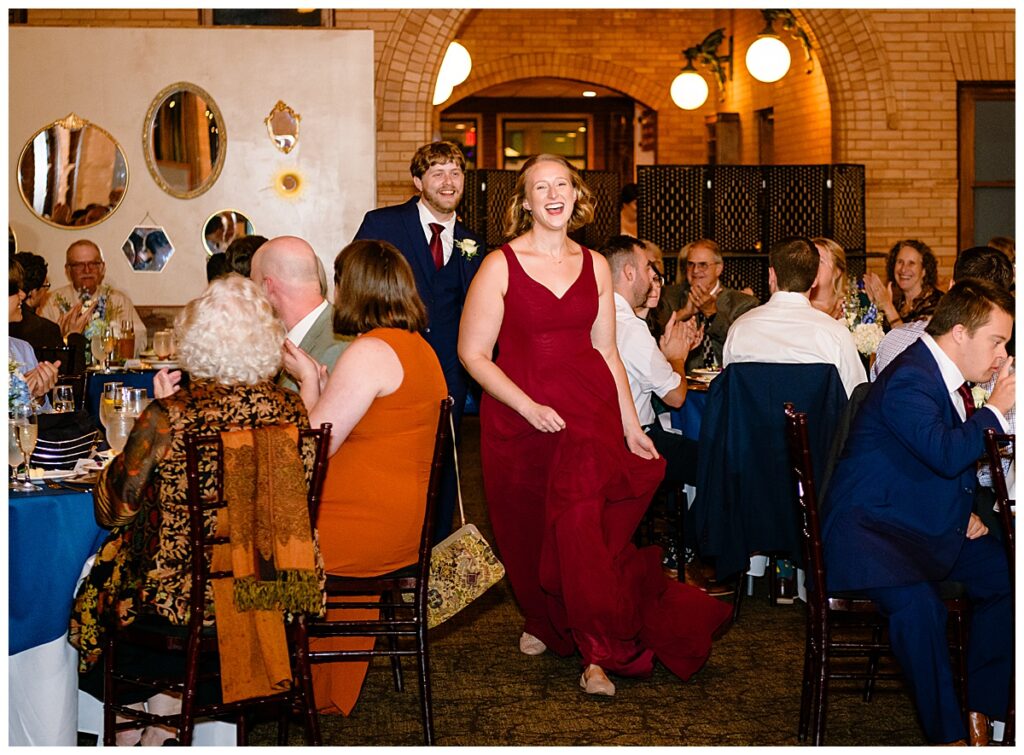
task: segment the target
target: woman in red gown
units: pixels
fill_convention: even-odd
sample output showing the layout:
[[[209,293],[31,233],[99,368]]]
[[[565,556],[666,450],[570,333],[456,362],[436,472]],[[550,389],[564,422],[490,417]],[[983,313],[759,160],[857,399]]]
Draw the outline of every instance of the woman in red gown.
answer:
[[[615,322],[611,275],[604,258],[572,241],[567,235],[594,217],[590,191],[569,163],[556,155],[539,155],[523,165],[506,219],[510,242],[484,259],[468,293],[460,327],[459,357],[486,393],[481,406],[481,438],[484,485],[496,541],[525,621],[520,650],[534,656],[548,649],[565,656],[579,649],[585,667],[579,684],[590,694],[614,695],[615,688],[605,673],[643,677],[651,674],[655,656],[684,680],[700,668],[710,653],[712,634],[729,618],[729,606],[662,574],[659,548],[636,549],[631,538],[664,474],[664,464],[639,424],[615,341]]]

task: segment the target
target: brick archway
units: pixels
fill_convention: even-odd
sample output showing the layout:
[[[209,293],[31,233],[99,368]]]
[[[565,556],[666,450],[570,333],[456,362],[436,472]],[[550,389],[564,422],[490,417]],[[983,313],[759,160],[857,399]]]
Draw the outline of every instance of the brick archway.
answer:
[[[862,11],[844,10],[812,10],[794,11],[803,19],[817,43],[817,53],[827,85],[833,116],[833,159],[838,162],[846,160],[847,135],[868,130],[895,129],[899,128],[899,113],[888,55],[869,19]]]
[[[540,77],[549,78],[562,78],[592,83],[618,91],[647,106],[656,110],[666,106],[669,100],[665,87],[638,74],[635,70],[607,61],[588,56],[563,54],[547,55],[540,58],[534,54],[519,54],[507,56],[474,69],[473,74],[469,80],[455,89],[452,96],[453,101],[467,97],[494,85],[514,80]]]

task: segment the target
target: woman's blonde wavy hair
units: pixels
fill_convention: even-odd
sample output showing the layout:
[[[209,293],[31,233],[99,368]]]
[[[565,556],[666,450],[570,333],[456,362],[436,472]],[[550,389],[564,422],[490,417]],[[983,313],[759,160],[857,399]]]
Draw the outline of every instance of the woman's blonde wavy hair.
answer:
[[[847,286],[847,263],[844,249],[835,241],[826,237],[816,237],[811,239],[812,243],[827,250],[833,261],[834,270],[832,283],[833,291],[839,300],[845,299]]]
[[[515,238],[530,230],[534,223],[532,213],[525,209],[527,175],[531,168],[541,161],[557,162],[568,170],[573,187],[576,191],[576,198],[572,215],[569,220],[567,231],[571,232],[591,222],[594,217],[593,194],[574,167],[562,156],[551,154],[541,154],[530,158],[520,169],[512,199],[505,215],[504,231],[507,239]]]
[[[192,377],[211,379],[226,385],[253,384],[272,378],[280,369],[282,360],[281,350],[286,333],[284,326],[274,313],[271,305],[252,281],[233,273],[214,280],[199,297],[189,302],[175,320],[174,330],[180,364]]]

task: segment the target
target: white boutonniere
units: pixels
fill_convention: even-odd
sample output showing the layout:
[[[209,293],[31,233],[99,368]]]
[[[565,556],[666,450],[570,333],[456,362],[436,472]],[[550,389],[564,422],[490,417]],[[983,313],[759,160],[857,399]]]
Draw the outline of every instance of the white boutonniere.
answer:
[[[479,252],[478,243],[473,239],[468,238],[460,240],[456,240],[455,244],[459,249],[463,257],[468,260],[475,258]]]
[[[990,391],[979,385],[976,385],[971,388],[972,399],[973,398],[976,410],[983,407],[987,401],[990,395]]]

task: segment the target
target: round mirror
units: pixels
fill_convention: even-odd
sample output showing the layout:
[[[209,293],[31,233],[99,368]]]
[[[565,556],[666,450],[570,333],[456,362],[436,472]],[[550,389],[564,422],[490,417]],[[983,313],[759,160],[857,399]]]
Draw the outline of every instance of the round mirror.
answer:
[[[277,149],[287,154],[297,145],[301,116],[283,102],[279,100],[265,120],[269,135]]]
[[[35,215],[45,222],[58,227],[87,227],[95,225],[114,212],[123,199],[128,183],[127,163],[121,147],[108,132],[72,113],[63,119],[50,124],[34,134],[22,150],[18,166],[18,184],[22,199]]]
[[[159,93],[148,110],[143,131],[144,152],[148,167],[155,181],[164,191],[178,198],[191,198],[206,192],[216,181],[222,169],[226,153],[227,139],[223,118],[216,104],[207,92],[192,83],[180,82],[171,85]]]
[[[223,253],[234,239],[254,234],[253,225],[244,214],[234,210],[226,209],[213,214],[205,223],[203,233],[203,243],[209,255]]]

